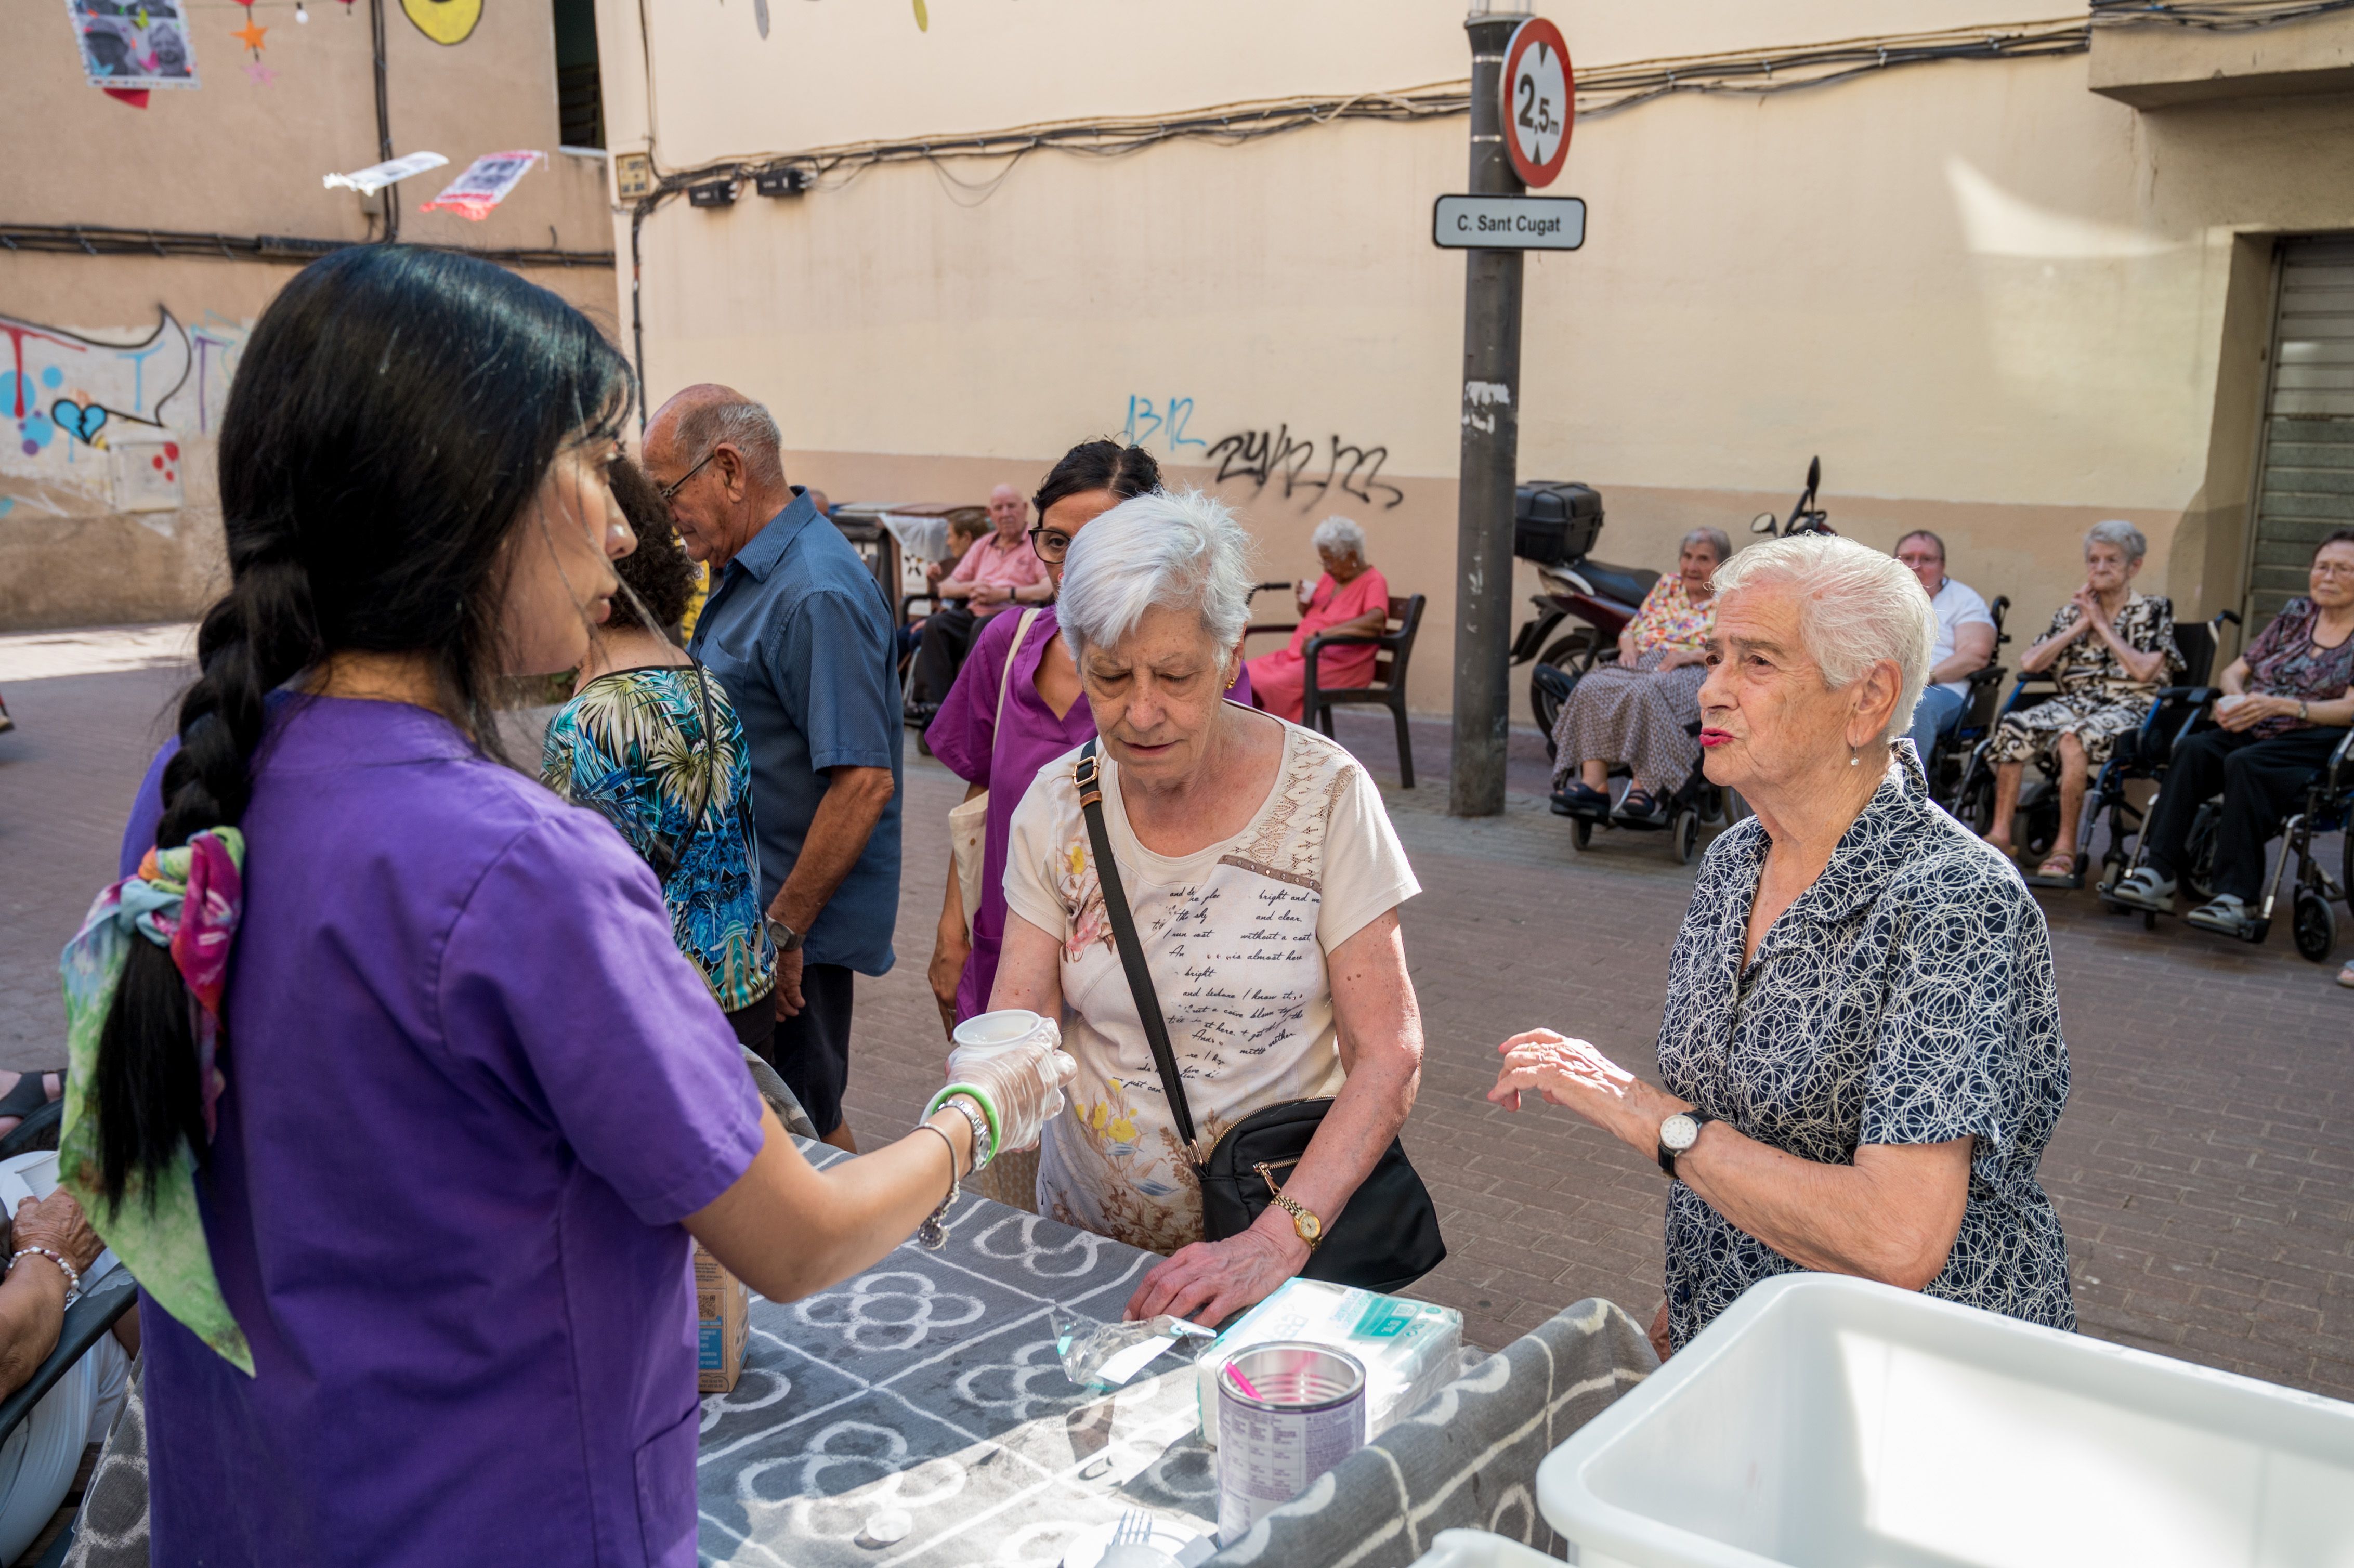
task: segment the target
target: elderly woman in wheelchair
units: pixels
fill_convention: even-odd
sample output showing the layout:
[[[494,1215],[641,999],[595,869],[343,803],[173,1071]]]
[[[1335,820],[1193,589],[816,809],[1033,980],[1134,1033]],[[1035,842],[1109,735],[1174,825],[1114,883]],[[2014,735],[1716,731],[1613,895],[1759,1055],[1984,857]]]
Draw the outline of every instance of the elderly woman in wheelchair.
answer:
[[[2213,725],[2179,742],[2151,813],[2138,863],[2103,893],[2110,902],[2155,913],[2171,913],[2178,884],[2193,866],[2191,844],[2201,810],[2221,794],[2220,810],[2212,814],[2213,896],[2186,916],[2200,928],[2251,940],[2261,935],[2260,917],[2252,911],[2264,876],[2266,842],[2313,789],[2317,771],[2332,764],[2354,723],[2354,528],[2336,530],[2319,544],[2309,566],[2308,596],[2290,600],[2243,655],[2222,673],[2213,707]],[[2340,981],[2354,986],[2354,964]]]
[[[2007,854],[2015,854],[2012,832],[2028,762],[2058,778],[2060,829],[2044,860],[2027,879],[2032,885],[2081,886],[2081,869],[2073,845],[2093,768],[2105,762],[2120,736],[2137,728],[2167,674],[2180,667],[2168,601],[2132,591],[2130,585],[2147,556],[2147,540],[2139,529],[2123,520],[2108,520],[2089,529],[2084,543],[2086,581],[2053,616],[2048,633],[2026,651],[2019,662],[2023,675],[2048,673],[2059,689],[2055,696],[2006,712],[1987,747],[1996,769],[1996,791],[1987,842]]]

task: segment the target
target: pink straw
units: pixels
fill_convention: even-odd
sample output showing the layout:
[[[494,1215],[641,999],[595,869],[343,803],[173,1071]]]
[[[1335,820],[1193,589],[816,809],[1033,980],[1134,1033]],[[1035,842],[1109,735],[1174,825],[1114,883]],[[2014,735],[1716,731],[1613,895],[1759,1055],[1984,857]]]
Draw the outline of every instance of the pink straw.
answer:
[[[1225,1373],[1243,1393],[1255,1400],[1265,1400],[1262,1395],[1230,1361],[1225,1368]]]

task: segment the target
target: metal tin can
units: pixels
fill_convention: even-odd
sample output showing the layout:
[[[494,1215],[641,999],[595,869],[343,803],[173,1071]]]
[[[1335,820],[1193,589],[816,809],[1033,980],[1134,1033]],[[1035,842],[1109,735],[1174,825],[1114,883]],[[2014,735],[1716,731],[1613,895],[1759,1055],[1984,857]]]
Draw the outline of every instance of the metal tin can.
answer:
[[[1293,1499],[1366,1441],[1365,1372],[1360,1361],[1342,1352],[1307,1342],[1281,1341],[1256,1345],[1238,1352],[1227,1363],[1256,1393],[1248,1393],[1224,1367],[1218,1374],[1219,1449],[1219,1535],[1222,1545],[1234,1545],[1265,1514]]]

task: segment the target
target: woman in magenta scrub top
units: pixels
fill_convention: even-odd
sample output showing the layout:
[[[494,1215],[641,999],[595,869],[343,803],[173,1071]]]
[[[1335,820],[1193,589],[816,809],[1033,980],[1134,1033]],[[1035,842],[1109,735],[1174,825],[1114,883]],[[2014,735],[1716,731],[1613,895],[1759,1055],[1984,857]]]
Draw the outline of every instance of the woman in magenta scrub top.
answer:
[[[993,617],[981,631],[925,737],[935,757],[969,785],[967,799],[989,791],[984,842],[983,886],[968,935],[956,865],[951,861],[928,978],[937,997],[960,1021],[985,1011],[995,973],[1007,908],[1002,886],[1012,813],[1038,769],[1096,735],[1052,601],[1034,612],[1010,612]],[[1050,471],[1031,502],[1039,521],[1030,535],[1054,585],[1059,589],[1065,551],[1085,524],[1121,502],[1161,488],[1161,471],[1150,450],[1098,439],[1075,446]],[[1246,671],[1226,696],[1248,706],[1253,697]]]
[[[609,824],[502,763],[493,716],[500,678],[577,665],[618,588],[610,563],[634,543],[605,480],[634,393],[625,363],[560,299],[483,261],[407,247],[359,247],[313,263],[286,286],[255,328],[231,387],[217,459],[232,586],[203,620],[197,680],[133,821],[138,867],[103,893],[65,958],[73,1065],[62,1158],[77,1196],[143,1287],[153,1554],[165,1563],[695,1563],[697,1392],[690,1236],[768,1298],[790,1300],[864,1269],[915,1230],[980,1151],[1034,1140],[1069,1060],[1041,1047],[1010,1068],[958,1060],[927,1121],[896,1144],[819,1173],[758,1100],[712,992],[676,948],[653,874]]]

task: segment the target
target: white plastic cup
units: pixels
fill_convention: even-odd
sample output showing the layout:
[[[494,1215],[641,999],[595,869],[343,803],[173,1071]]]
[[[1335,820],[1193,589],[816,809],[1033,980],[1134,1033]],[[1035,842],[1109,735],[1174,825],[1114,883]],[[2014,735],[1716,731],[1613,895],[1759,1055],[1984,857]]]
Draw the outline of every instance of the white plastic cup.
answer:
[[[980,1054],[993,1055],[1044,1037],[1045,1021],[1042,1015],[1029,1010],[1011,1009],[981,1013],[958,1024],[953,1033],[955,1047]]]

